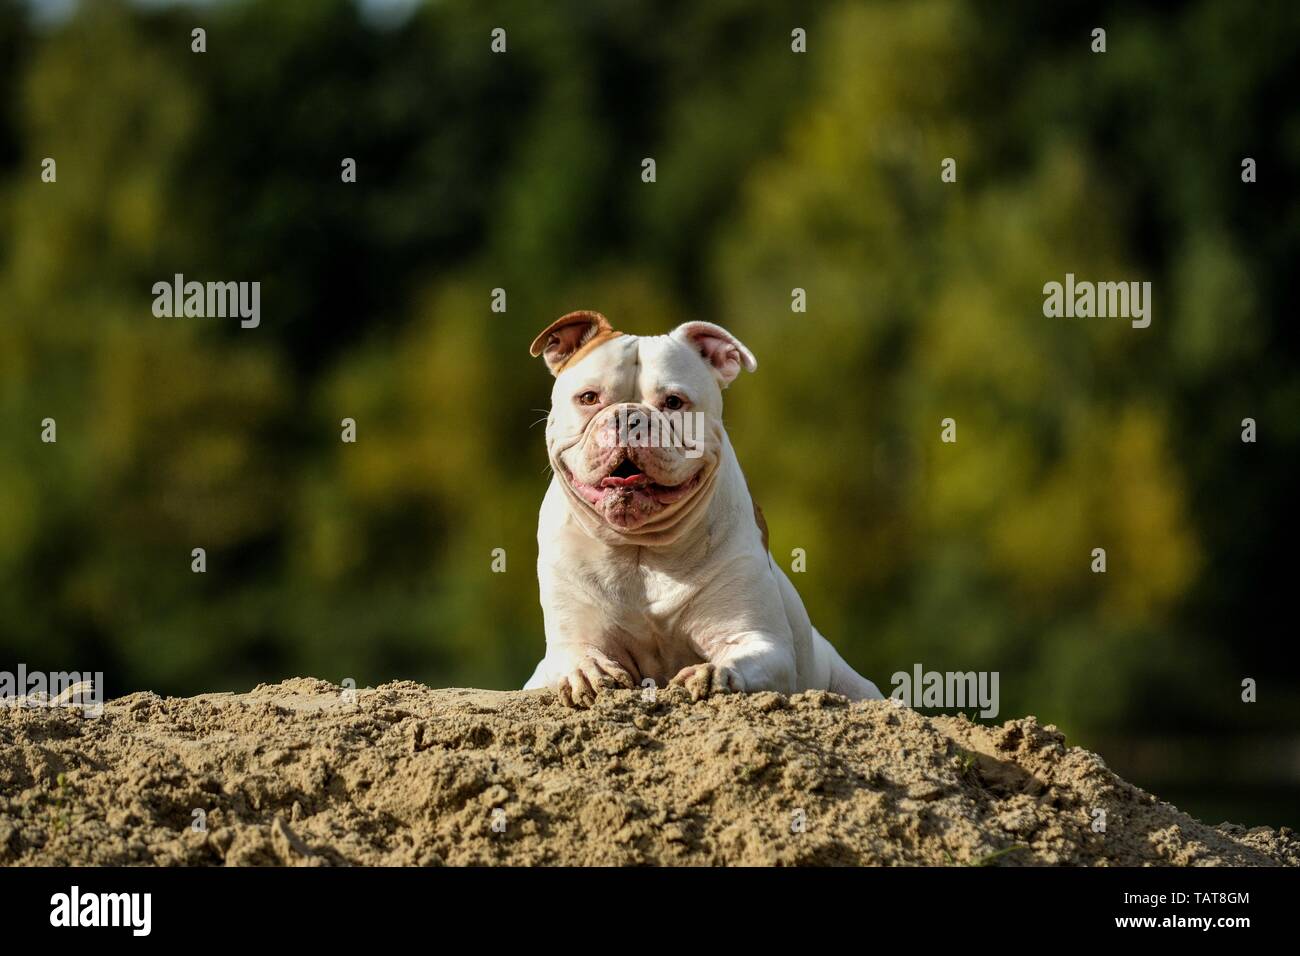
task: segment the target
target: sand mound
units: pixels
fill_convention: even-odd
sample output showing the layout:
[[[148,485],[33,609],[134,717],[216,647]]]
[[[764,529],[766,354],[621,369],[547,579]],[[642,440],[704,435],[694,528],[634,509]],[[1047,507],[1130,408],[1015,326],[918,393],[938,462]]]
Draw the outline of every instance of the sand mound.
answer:
[[[567,711],[548,693],[433,690],[406,681],[359,692],[350,700],[326,682],[300,678],[239,695],[218,694],[178,700],[141,692],[110,703],[99,720],[65,709],[0,707],[0,863],[13,864],[1063,864],[1300,864],[1300,843],[1291,831],[1204,825],[1111,774],[1097,755],[1065,746],[1062,734],[1030,717],[987,729],[960,719],[925,717],[887,702],[851,704],[828,694],[731,696],[695,703],[677,688],[649,702],[633,691],[604,696],[592,712]],[[1105,811],[1105,832],[1092,831],[1095,809]],[[206,830],[192,828],[200,810]]]

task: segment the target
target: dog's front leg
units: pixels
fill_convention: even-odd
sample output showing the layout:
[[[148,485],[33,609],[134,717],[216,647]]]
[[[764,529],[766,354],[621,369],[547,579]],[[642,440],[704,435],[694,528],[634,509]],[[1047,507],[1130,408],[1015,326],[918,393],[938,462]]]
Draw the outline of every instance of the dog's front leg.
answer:
[[[548,687],[557,693],[563,705],[577,708],[590,707],[601,690],[619,687],[631,689],[636,686],[633,674],[615,659],[596,646],[583,644],[567,644],[548,648],[546,654],[525,688]]]
[[[695,700],[717,693],[771,691],[789,694],[796,690],[796,667],[791,638],[762,632],[745,632],[710,645],[706,661],[683,668],[669,683],[683,685]]]

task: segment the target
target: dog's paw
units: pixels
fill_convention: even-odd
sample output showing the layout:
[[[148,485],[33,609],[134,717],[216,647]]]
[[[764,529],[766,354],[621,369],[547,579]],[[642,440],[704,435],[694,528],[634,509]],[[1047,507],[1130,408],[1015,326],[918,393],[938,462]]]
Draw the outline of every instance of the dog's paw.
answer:
[[[633,689],[635,685],[632,675],[619,664],[607,658],[588,656],[578,660],[573,668],[553,686],[564,706],[579,708],[591,707],[595,702],[596,696],[601,690],[619,688]]]
[[[697,701],[717,693],[745,692],[745,683],[740,674],[731,667],[706,662],[685,667],[670,681],[670,685],[681,685],[690,693],[692,700]]]

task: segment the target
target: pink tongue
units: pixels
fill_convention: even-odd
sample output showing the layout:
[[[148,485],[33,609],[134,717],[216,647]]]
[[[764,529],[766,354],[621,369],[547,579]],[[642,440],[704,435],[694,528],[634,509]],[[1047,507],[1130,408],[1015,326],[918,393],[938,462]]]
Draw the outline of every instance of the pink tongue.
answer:
[[[644,474],[637,474],[625,478],[614,476],[610,476],[601,480],[601,488],[614,488],[636,486],[648,484],[648,477]]]

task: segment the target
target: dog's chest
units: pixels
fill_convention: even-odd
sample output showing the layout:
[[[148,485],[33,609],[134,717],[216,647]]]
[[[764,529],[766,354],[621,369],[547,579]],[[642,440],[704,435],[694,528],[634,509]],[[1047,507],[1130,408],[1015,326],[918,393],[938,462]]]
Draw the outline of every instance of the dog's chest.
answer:
[[[633,558],[601,564],[590,568],[609,624],[661,639],[667,639],[676,636],[683,622],[683,613],[695,591],[667,566],[658,566]]]
[[[606,605],[603,640],[612,654],[621,661],[631,664],[639,679],[651,678],[662,687],[683,668],[703,660],[693,636],[692,600],[698,592],[668,570],[642,567],[620,577],[612,601]]]

